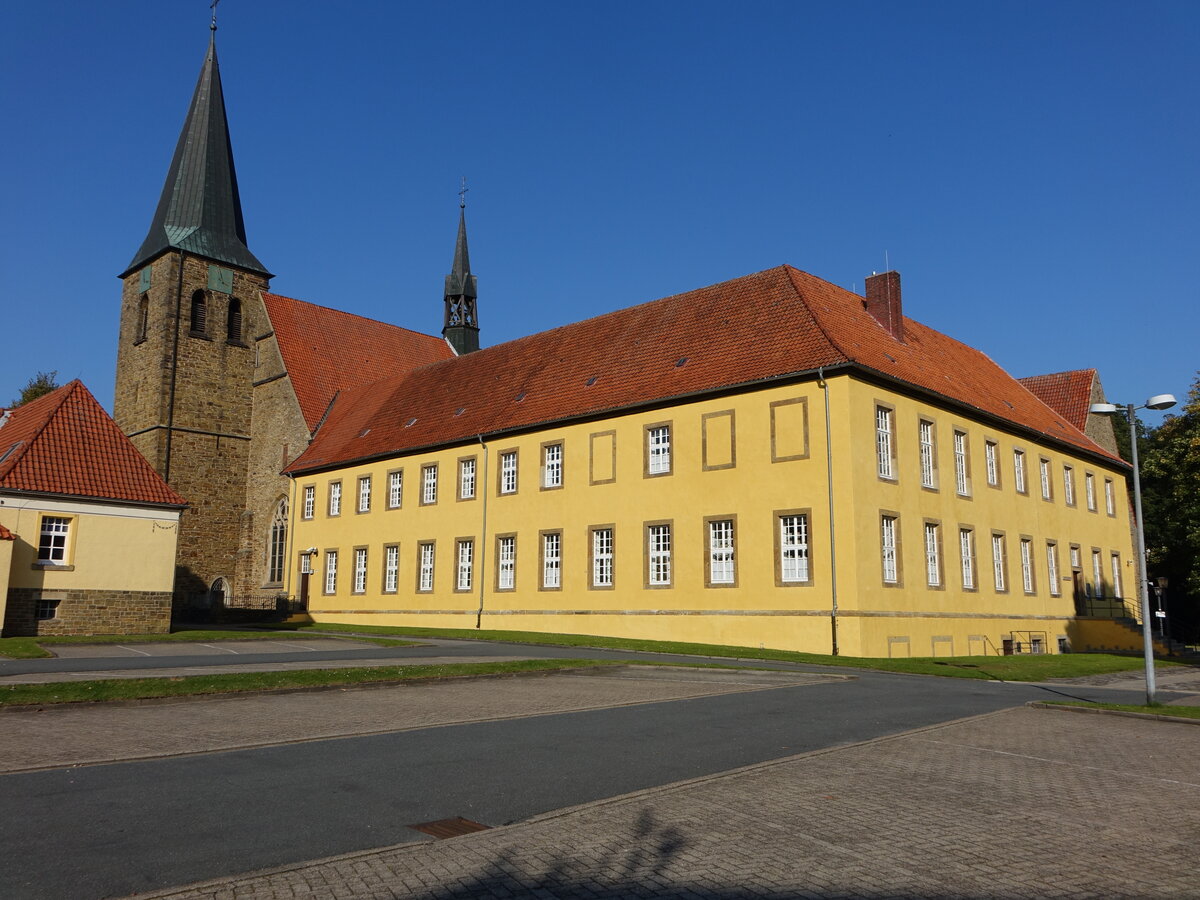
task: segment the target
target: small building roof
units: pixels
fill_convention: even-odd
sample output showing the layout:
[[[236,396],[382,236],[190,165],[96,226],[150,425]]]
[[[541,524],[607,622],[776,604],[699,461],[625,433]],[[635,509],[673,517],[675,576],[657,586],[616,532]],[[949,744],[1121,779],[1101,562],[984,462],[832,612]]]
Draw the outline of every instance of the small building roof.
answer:
[[[1084,431],[1089,413],[1093,384],[1098,375],[1096,369],[1082,369],[1049,374],[1024,377],[1017,380],[1044,403],[1064,417],[1077,429]]]
[[[343,393],[306,451],[287,469],[294,474],[470,440],[476,437],[616,411],[660,404],[701,394],[788,379],[825,369],[848,368],[907,385],[1091,453],[1112,456],[1017,382],[986,355],[906,317],[897,337],[870,314],[861,296],[787,265],[625,309],[436,363]]]
[[[309,429],[314,431],[338,392],[410,371],[414,368],[454,357],[453,352],[444,339],[333,309],[263,291],[262,298],[273,328],[282,359]]]
[[[28,492],[151,505],[186,506],[187,502],[169,487],[78,379],[10,411],[0,428],[0,491]]]
[[[0,524],[0,540],[9,541],[15,541],[15,535],[8,529],[4,525]]]

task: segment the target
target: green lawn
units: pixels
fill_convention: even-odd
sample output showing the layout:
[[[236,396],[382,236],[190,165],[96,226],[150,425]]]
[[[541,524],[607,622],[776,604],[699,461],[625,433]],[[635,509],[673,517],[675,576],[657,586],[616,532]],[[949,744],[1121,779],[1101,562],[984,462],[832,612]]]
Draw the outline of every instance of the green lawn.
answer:
[[[379,635],[401,635],[414,638],[446,638],[639,651],[731,658],[782,661],[925,675],[1011,681],[1034,681],[1138,670],[1145,664],[1141,655],[1091,654],[1031,655],[890,659],[837,656],[744,647],[535,632],[463,629],[448,629],[326,624],[291,624],[272,626],[312,633],[349,633]],[[1176,665],[1159,661],[1158,666]]]
[[[1122,711],[1161,716],[1195,719],[1200,719],[1200,707],[1157,704],[1153,706],[1106,703],[1100,703],[1061,701],[1045,701],[1046,706],[1062,706]]]
[[[478,663],[300,670],[256,673],[235,673],[163,678],[146,678],[6,685],[0,686],[0,706],[41,705],[80,702],[111,701],[257,691],[267,691],[481,676],[529,674],[617,664],[592,660],[547,659]]]
[[[113,644],[179,642],[239,641],[269,639],[269,635],[258,632],[238,630],[189,629],[184,628],[167,634],[115,635],[78,635],[0,638],[0,657],[23,659],[53,657],[53,653],[43,648],[59,644]],[[412,646],[413,642],[399,639],[380,637],[366,637],[358,639],[382,646]]]

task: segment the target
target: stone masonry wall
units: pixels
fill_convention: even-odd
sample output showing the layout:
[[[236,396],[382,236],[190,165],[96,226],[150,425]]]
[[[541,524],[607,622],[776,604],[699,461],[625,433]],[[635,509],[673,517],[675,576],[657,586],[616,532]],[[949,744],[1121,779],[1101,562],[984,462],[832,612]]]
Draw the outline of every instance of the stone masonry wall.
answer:
[[[171,619],[171,594],[166,592],[87,590],[44,591],[36,588],[9,588],[3,632],[7,636],[168,633]],[[59,601],[54,619],[36,619],[37,600],[43,599]]]

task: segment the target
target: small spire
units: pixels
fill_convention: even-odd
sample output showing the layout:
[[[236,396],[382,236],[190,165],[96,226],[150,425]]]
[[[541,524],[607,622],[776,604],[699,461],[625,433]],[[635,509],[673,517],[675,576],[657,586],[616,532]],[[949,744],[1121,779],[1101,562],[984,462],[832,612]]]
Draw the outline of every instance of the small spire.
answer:
[[[444,295],[445,313],[443,335],[460,355],[479,349],[479,330],[476,305],[477,293],[477,281],[470,268],[465,219],[465,208],[466,180],[464,176],[460,192],[460,217],[451,273],[446,276]]]
[[[212,11],[212,15],[210,25],[210,30],[214,33],[217,29],[217,7],[220,0],[212,0],[210,7]]]
[[[460,210],[465,208],[466,205],[465,200],[465,196],[468,190],[466,176],[462,176],[461,183],[461,187],[459,192],[460,200]]]

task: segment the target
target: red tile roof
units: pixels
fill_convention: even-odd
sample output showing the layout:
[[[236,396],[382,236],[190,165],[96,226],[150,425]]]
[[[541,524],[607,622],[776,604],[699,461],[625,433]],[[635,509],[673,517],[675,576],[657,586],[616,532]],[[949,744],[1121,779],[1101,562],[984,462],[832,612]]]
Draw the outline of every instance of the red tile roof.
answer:
[[[1,524],[0,525],[0,540],[11,541],[15,541],[15,536],[11,531]]]
[[[291,298],[263,292],[262,296],[289,376],[309,430],[315,429],[335,394],[339,391],[376,381],[437,361],[452,358],[453,352],[443,339]]]
[[[1078,429],[1084,430],[1091,402],[1091,391],[1098,372],[1094,369],[1083,369],[1058,373],[1020,378],[1019,382],[1050,407],[1057,411]]]
[[[420,368],[341,395],[310,447],[288,469],[299,472],[471,439],[480,435],[623,409],[850,364],[907,383],[1093,453],[1109,455],[1013,379],[984,354],[905,317],[903,342],[897,340],[865,309],[863,297],[786,265],[734,280],[625,309]]]
[[[0,490],[24,491],[156,505],[183,506],[187,504],[161,478],[81,382],[76,380],[11,411],[0,430]]]

